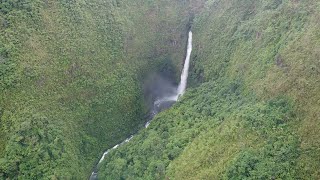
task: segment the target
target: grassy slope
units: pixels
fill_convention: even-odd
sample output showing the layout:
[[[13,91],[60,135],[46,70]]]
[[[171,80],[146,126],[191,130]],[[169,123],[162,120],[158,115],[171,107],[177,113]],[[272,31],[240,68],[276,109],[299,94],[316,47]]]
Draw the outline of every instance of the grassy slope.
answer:
[[[1,117],[0,156],[0,177],[5,178],[35,179],[52,178],[83,178],[88,176],[100,153],[105,149],[119,142],[142,126],[146,109],[143,103],[141,87],[141,79],[151,71],[161,70],[165,65],[164,61],[170,62],[173,58],[181,60],[184,49],[185,33],[187,20],[184,9],[185,5],[174,1],[163,1],[146,3],[142,1],[84,1],[61,1],[57,2],[49,1],[26,1],[16,2],[8,1],[1,3],[1,54],[0,58],[1,92],[0,113]],[[178,65],[177,60],[174,64]]]
[[[209,56],[217,58],[206,59],[202,57],[202,49],[196,49],[200,57],[199,60],[204,59],[202,65],[205,77],[218,77],[214,74],[219,74],[222,72],[209,67],[219,67],[227,65],[222,75],[230,79],[242,79],[246,86],[246,92],[256,94],[259,99],[264,100],[268,100],[278,96],[284,95],[290,98],[294,103],[298,122],[293,124],[292,131],[298,133],[300,142],[301,154],[297,160],[298,174],[304,178],[319,178],[319,173],[318,169],[319,163],[314,158],[319,156],[319,145],[317,132],[320,127],[318,122],[319,118],[319,101],[320,97],[316,90],[320,88],[319,79],[319,39],[319,32],[316,31],[319,27],[319,3],[315,1],[311,1],[307,3],[294,1],[273,1],[269,2],[249,1],[243,1],[243,4],[231,3],[220,4],[226,11],[209,15],[205,23],[200,22],[197,26],[199,29],[199,48],[204,44],[212,45],[204,49],[214,49]],[[212,33],[213,42],[205,41],[209,38],[204,34],[211,32],[210,29],[215,29],[216,26],[222,32]],[[231,48],[227,55],[228,59],[224,61],[218,49],[225,49]],[[243,18],[237,20],[227,17],[229,14],[238,14],[234,17]],[[228,23],[223,26],[219,26],[219,21]],[[222,31],[231,33],[223,36]],[[212,23],[207,23],[210,18]],[[228,24],[235,24],[236,28],[231,25]],[[223,38],[214,38],[219,36]],[[219,15],[219,18],[214,18]],[[204,25],[212,24],[208,26]]]
[[[167,177],[171,179],[261,179],[316,179],[320,178],[319,169],[319,121],[319,103],[320,97],[317,90],[320,88],[319,57],[320,38],[319,33],[319,3],[315,1],[302,2],[298,1],[257,1],[249,0],[237,1],[230,0],[226,1],[208,1],[202,13],[196,17],[193,26],[194,37],[193,66],[190,79],[195,88],[188,91],[179,103],[169,110],[158,115],[148,129],[143,130],[131,141],[110,154],[100,168],[100,176],[109,179],[163,179]]]

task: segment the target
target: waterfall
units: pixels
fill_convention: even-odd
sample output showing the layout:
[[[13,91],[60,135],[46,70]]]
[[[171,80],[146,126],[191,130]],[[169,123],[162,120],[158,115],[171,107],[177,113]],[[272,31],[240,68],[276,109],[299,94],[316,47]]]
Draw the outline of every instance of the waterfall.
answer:
[[[184,63],[184,67],[182,72],[181,74],[181,78],[180,83],[177,89],[177,95],[176,99],[177,99],[184,94],[185,91],[187,86],[188,70],[189,70],[190,58],[192,50],[192,33],[190,30],[188,37],[187,53],[186,58]]]
[[[153,116],[154,116],[158,113],[163,109],[163,106],[170,106],[175,102],[177,101],[179,97],[183,95],[186,89],[187,85],[188,73],[190,64],[190,60],[192,49],[192,32],[190,31],[189,30],[188,37],[187,52],[185,61],[184,62],[184,66],[181,75],[181,77],[179,85],[174,93],[175,94],[168,95],[164,97],[162,97],[156,100],[153,105],[152,116],[151,120],[150,120],[145,124],[145,128],[147,128],[152,120]]]
[[[153,117],[162,110],[163,106],[170,106],[175,102],[177,101],[179,97],[183,95],[186,89],[187,85],[188,72],[189,68],[190,59],[192,48],[192,32],[190,31],[188,35],[187,55],[185,60],[183,69],[181,75],[181,79],[178,87],[175,93],[170,95],[170,96],[163,97],[159,99],[154,102],[153,107],[151,114],[150,120],[144,125],[146,129],[149,125]],[[104,152],[98,164],[100,164],[111,150],[115,149],[124,144],[130,141],[134,136],[132,134],[131,136],[121,143],[116,145],[112,148]],[[97,172],[93,171],[89,179],[90,180],[97,180]]]

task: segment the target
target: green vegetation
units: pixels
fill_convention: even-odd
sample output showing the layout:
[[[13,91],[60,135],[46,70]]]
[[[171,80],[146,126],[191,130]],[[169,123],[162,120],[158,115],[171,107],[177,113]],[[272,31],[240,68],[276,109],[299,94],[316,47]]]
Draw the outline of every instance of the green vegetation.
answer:
[[[320,3],[315,0],[304,1],[292,0],[156,0],[80,0],[76,1],[2,0],[0,7],[0,179],[83,179],[89,176],[102,151],[120,142],[143,126],[148,109],[143,96],[142,85],[149,74],[155,72],[171,72],[177,81],[185,52],[187,30],[191,25],[194,36],[194,40],[188,92],[172,108],[157,115],[148,128],[142,130],[128,143],[111,152],[99,166],[99,178],[104,179],[304,179],[320,179],[320,173],[320,92],[320,30]]]
[[[148,128],[143,130],[127,144],[111,152],[99,168],[99,176],[103,179],[319,179],[319,156],[319,141],[320,95],[318,91],[320,88],[319,55],[320,39],[319,28],[320,6],[317,1],[310,1],[306,2],[290,0],[259,1],[253,0],[241,0],[213,1],[209,0],[193,21],[194,47],[192,58],[191,87],[180,101],[171,109],[161,113],[157,116]]]
[[[120,142],[143,126],[146,114],[148,110],[143,99],[142,84],[149,72],[160,71],[169,64],[174,64],[172,68],[174,73],[180,64],[179,60],[183,58],[188,19],[186,2],[172,1],[151,1],[147,3],[143,1],[93,0],[68,1],[64,0],[56,1],[24,0],[18,1],[6,0],[0,2],[0,162],[0,179],[61,179],[84,178],[89,176],[94,165],[104,150]]]
[[[283,178],[294,177],[297,158],[300,154],[299,147],[299,140],[295,133],[291,131],[291,124],[295,117],[292,104],[284,97],[277,97],[267,102],[259,102],[254,96],[243,95],[243,88],[240,82],[231,83],[214,81],[206,83],[191,91],[172,109],[160,114],[155,119],[148,129],[143,130],[126,145],[118,148],[109,155],[101,166],[100,174],[102,179],[154,179],[162,179],[168,177],[175,179],[202,179],[208,177],[215,179],[221,177],[228,179],[241,179],[245,177],[260,178],[282,177]]]

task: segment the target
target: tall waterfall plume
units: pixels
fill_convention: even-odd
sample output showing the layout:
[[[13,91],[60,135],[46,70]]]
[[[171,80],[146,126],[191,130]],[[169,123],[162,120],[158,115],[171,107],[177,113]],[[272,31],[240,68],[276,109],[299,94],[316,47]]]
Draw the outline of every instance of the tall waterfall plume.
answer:
[[[187,86],[188,73],[190,64],[190,58],[192,50],[192,33],[190,30],[188,37],[187,53],[186,58],[184,63],[184,67],[182,72],[181,74],[181,78],[180,83],[177,89],[177,95],[176,99],[177,99],[184,94],[185,91]]]

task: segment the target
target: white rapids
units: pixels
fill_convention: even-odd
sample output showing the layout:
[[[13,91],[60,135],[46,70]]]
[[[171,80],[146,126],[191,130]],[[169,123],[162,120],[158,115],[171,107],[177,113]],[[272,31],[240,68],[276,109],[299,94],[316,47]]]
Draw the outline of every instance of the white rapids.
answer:
[[[179,85],[176,90],[175,93],[169,96],[161,98],[155,101],[153,105],[154,106],[150,117],[154,117],[157,113],[159,113],[157,109],[159,109],[161,105],[162,104],[168,102],[174,102],[178,101],[178,98],[183,95],[186,89],[187,85],[188,73],[190,64],[190,60],[192,49],[192,32],[190,31],[188,35],[188,41],[186,58],[184,62],[184,66],[181,75],[181,79]],[[126,143],[130,141],[134,136],[132,135],[124,141],[118,144],[104,152],[98,164],[100,164],[111,150],[113,150]],[[97,180],[97,172],[93,171],[89,179],[90,180]],[[152,119],[145,124],[145,128],[148,128],[152,120]]]

